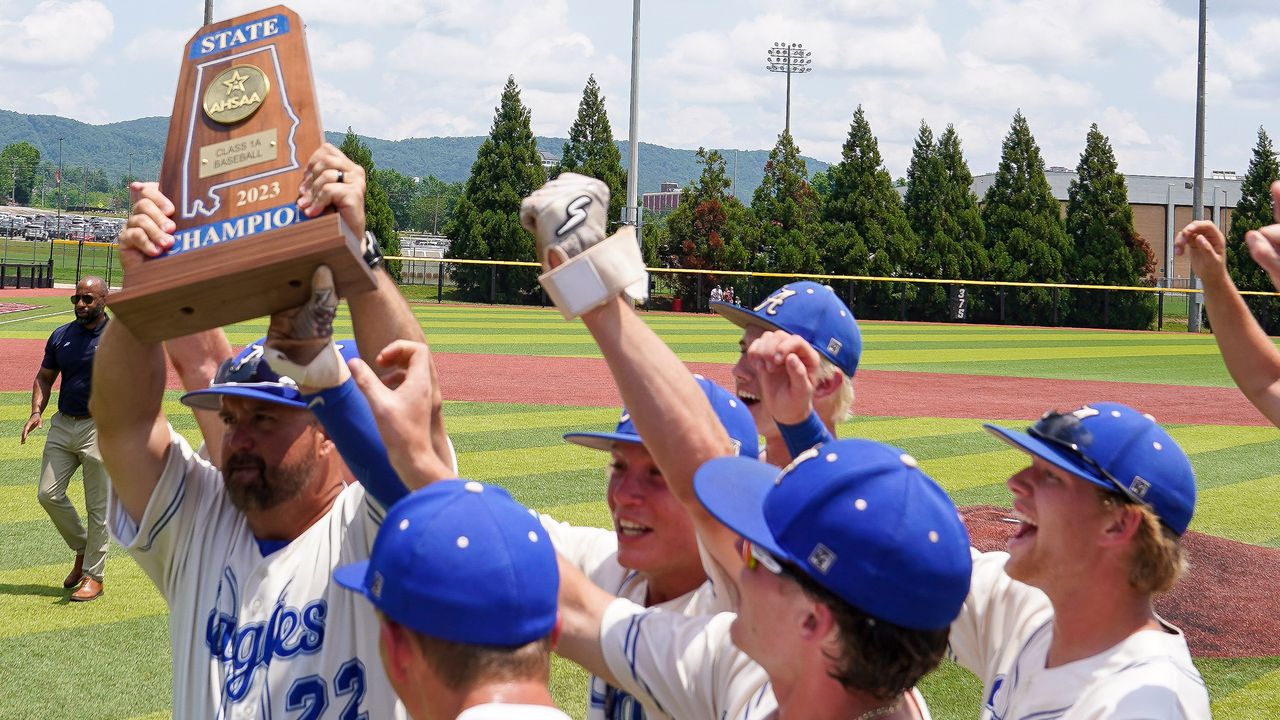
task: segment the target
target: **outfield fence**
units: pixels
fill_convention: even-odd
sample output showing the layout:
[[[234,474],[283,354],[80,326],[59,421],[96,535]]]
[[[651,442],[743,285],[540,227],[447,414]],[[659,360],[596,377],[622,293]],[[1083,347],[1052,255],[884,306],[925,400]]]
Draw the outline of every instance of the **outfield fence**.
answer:
[[[956,322],[1142,329],[1185,329],[1193,295],[1203,291],[1191,286],[1189,278],[1159,278],[1152,286],[1114,286],[1062,283],[1032,283],[974,280],[730,271],[709,272],[696,269],[650,268],[650,309],[708,313],[711,288],[732,289],[736,303],[751,307],[780,285],[802,279],[823,283],[840,295],[859,318],[913,321]],[[398,264],[402,287],[414,299],[534,305],[550,304],[545,295],[532,279],[540,266],[532,262],[472,260],[387,256]],[[35,287],[74,282],[85,275],[99,275],[117,287],[123,278],[114,243],[72,240],[34,241],[17,238],[0,238],[0,287]],[[1280,293],[1244,291],[1256,315],[1280,315]]]
[[[859,318],[912,321],[961,322],[1143,329],[1185,329],[1193,295],[1201,293],[1188,278],[1159,278],[1152,286],[1115,286],[1066,283],[1033,283],[973,280],[729,271],[708,272],[694,269],[650,268],[650,309],[708,313],[712,287],[731,288],[738,305],[753,306],[780,285],[798,280],[812,280],[826,285],[842,297]],[[436,302],[459,300],[497,304],[549,304],[544,292],[535,289],[514,300],[504,286],[509,270],[536,271],[540,265],[530,262],[388,257],[400,261],[402,286],[434,286]],[[1280,293],[1245,291],[1247,295],[1280,309]],[[469,268],[466,288],[457,283],[458,269]],[[419,299],[429,299],[429,294],[415,293]]]

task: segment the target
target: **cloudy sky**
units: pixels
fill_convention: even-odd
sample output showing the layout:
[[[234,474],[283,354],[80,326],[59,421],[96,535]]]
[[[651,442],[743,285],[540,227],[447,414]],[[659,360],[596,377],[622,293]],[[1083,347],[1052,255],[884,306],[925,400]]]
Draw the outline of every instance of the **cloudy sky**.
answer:
[[[1075,166],[1091,121],[1111,137],[1124,172],[1190,176],[1193,166],[1197,1],[1181,0],[641,0],[640,140],[675,147],[769,149],[783,126],[785,78],[765,71],[766,50],[776,41],[803,43],[812,53],[814,72],[793,78],[791,128],[804,154],[836,162],[855,107],[863,104],[891,173],[903,176],[921,119],[938,131],[955,123],[975,174],[994,169],[1014,110],[1025,112],[1049,165]],[[289,0],[305,21],[325,126],[390,139],[486,134],[506,75],[516,76],[538,135],[565,136],[588,75],[594,73],[605,93],[616,138],[627,138],[632,2],[623,0]],[[93,124],[170,113],[182,47],[203,20],[203,0],[0,0],[0,109],[62,115]],[[1275,0],[1210,0],[1207,168],[1244,171],[1260,124],[1279,134],[1280,13]],[[263,0],[215,0],[215,21],[258,8]]]

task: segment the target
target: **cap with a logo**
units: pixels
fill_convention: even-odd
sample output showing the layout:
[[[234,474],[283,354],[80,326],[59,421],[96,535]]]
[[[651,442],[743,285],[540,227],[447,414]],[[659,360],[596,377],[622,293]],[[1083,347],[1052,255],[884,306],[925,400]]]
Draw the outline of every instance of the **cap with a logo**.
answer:
[[[1179,535],[1185,532],[1193,516],[1196,496],[1194,471],[1187,456],[1173,438],[1148,415],[1120,403],[1101,402],[1089,404],[1070,413],[1048,412],[1024,433],[988,424],[983,426],[1002,440],[1055,466],[1105,489],[1125,496],[1131,501],[1149,506],[1166,526]]]
[[[918,468],[916,460],[902,450],[869,440],[850,439],[828,442],[803,453],[784,470],[747,458],[719,458],[705,463],[695,475],[695,490],[704,507],[727,527],[780,560],[787,562],[841,599],[873,617],[912,629],[944,629],[958,616],[968,592],[972,567],[969,538],[956,508],[944,490]]]
[[[221,397],[226,395],[242,397],[305,409],[307,405],[293,379],[287,376],[282,376],[273,371],[264,356],[264,345],[267,338],[263,337],[248,345],[235,356],[221,363],[209,388],[188,392],[179,399],[183,404],[198,409],[221,410]],[[354,340],[348,339],[334,342],[345,360],[359,357]]]
[[[712,381],[695,374],[695,379],[703,391],[737,451],[737,455],[754,458],[759,456],[759,437],[752,417],[741,401]],[[568,442],[599,450],[610,451],[616,443],[640,444],[644,442],[638,433],[628,411],[624,408],[614,432],[579,432],[567,433],[563,437]]]
[[[749,310],[729,303],[711,302],[711,308],[740,327],[759,326],[769,330],[781,330],[802,337],[822,355],[851,378],[854,374],[859,362],[862,344],[859,328],[851,310],[841,301],[830,287],[811,281],[801,281],[787,284],[775,291],[753,309]]]
[[[473,481],[451,480],[436,482],[403,498],[389,509],[374,542],[369,560],[336,568],[333,579],[345,587],[365,595],[385,616],[422,634],[451,642],[508,647],[523,645],[548,635],[555,626],[559,577],[555,551],[536,514],[515,501],[504,489]]]

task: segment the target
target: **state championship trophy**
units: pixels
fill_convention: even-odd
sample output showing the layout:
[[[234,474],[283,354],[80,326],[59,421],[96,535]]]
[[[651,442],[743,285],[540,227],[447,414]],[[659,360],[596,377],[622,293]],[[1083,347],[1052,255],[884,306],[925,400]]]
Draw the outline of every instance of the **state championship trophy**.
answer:
[[[203,27],[186,45],[159,181],[161,191],[176,205],[174,243],[168,252],[128,271],[123,291],[110,295],[109,304],[117,316],[143,341],[154,342],[253,318],[305,303],[312,273],[318,264],[331,267],[339,293],[348,295],[374,288],[374,276],[362,258],[361,239],[332,211],[310,219],[295,205],[308,157],[324,142],[301,19],[288,8],[277,6]]]

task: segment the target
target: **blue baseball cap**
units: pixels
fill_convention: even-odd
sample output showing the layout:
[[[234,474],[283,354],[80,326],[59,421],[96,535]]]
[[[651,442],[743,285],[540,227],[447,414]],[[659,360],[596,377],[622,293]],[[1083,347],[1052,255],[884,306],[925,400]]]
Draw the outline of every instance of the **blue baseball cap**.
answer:
[[[547,636],[556,624],[559,575],[555,550],[536,513],[515,501],[503,488],[472,481],[448,480],[436,482],[401,499],[389,509],[373,544],[369,560],[336,568],[333,578],[341,585],[365,596],[387,617],[424,635],[453,642],[514,648]]]
[[[264,349],[267,338],[262,337],[245,347],[235,356],[222,362],[209,388],[187,392],[179,401],[191,408],[217,411],[221,409],[221,396],[228,395],[242,397],[300,408],[309,407],[293,379],[275,373],[264,357]],[[345,360],[359,357],[354,340],[346,339],[334,342]]]
[[[749,410],[733,395],[705,377],[695,374],[694,378],[703,391],[737,451],[738,456],[756,458],[759,454],[759,436]],[[610,451],[615,443],[644,444],[643,440],[638,433],[628,411],[624,408],[614,432],[579,432],[567,433],[562,437],[568,442],[599,450]]]
[[[824,357],[852,378],[859,362],[862,346],[860,331],[852,312],[837,296],[831,287],[810,281],[800,281],[785,285],[775,291],[752,310],[722,302],[710,302],[711,308],[740,327],[759,326],[769,330],[781,330],[802,337]]]
[[[983,426],[1002,440],[1055,466],[1109,491],[1121,494],[1133,502],[1149,506],[1164,524],[1180,536],[1185,532],[1193,516],[1196,496],[1195,475],[1187,455],[1170,435],[1149,415],[1119,403],[1101,402],[1088,404],[1070,413],[1048,412],[1024,433],[988,424]]]
[[[968,534],[956,508],[945,491],[920,469],[915,459],[901,449],[861,438],[832,441],[803,452],[783,471],[756,460],[729,457],[710,460],[695,473],[695,492],[706,509],[727,527],[780,560],[786,561],[819,585],[865,613],[906,628],[931,630],[947,627],[958,616],[968,593],[972,566]]]

